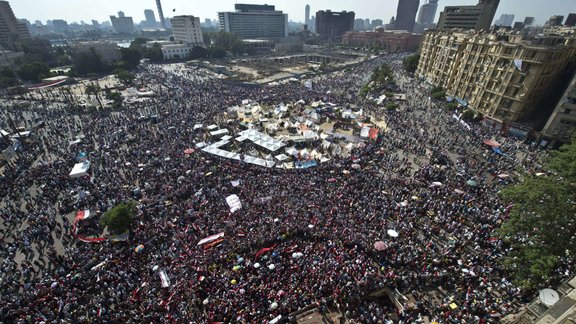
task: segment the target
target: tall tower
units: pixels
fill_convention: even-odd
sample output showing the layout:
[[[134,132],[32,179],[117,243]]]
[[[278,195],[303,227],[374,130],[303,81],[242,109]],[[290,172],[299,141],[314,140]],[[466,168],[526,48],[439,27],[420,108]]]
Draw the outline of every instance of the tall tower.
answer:
[[[309,26],[310,20],[310,6],[308,3],[305,7],[305,23],[308,27],[309,30],[310,28],[310,24]]]
[[[429,0],[429,1],[421,6],[419,11],[418,16],[417,22],[425,25],[432,24],[434,21],[438,5],[438,0]]]
[[[161,25],[164,29],[166,28],[165,21],[162,9],[161,2],[160,0],[156,0],[157,8]]]
[[[416,15],[419,7],[419,0],[399,0],[397,11],[396,20],[394,29],[399,30],[407,30],[408,32],[412,32],[414,28]]]

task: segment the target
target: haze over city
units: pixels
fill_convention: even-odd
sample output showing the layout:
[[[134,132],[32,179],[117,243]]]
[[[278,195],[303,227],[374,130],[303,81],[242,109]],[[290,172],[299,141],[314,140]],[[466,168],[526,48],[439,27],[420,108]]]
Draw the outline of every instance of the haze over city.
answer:
[[[304,22],[304,8],[305,4],[310,4],[312,16],[318,10],[330,9],[334,11],[346,10],[355,12],[357,18],[381,19],[386,22],[396,14],[397,0],[360,0],[356,1],[340,0],[322,0],[246,1],[220,0],[210,1],[167,0],[163,0],[164,14],[167,18],[176,15],[192,15],[200,17],[203,22],[205,18],[217,19],[217,11],[233,11],[235,3],[255,3],[275,5],[277,10],[281,10],[288,14],[290,20]],[[97,1],[81,0],[53,0],[49,1],[27,0],[12,1],[9,2],[18,18],[25,18],[31,21],[40,20],[44,22],[50,19],[61,19],[78,22],[82,20],[89,22],[93,19],[100,21],[106,21],[118,11],[124,11],[127,16],[132,16],[136,22],[144,19],[143,10],[156,8],[155,0],[101,0]],[[535,24],[542,24],[551,16],[558,13],[573,11],[576,4],[574,0],[503,0],[500,4],[496,14],[496,18],[503,14],[515,14],[517,20],[521,20],[527,16],[535,17]],[[439,0],[436,20],[445,5],[475,5],[477,0]],[[420,4],[424,4],[424,0],[420,0]]]

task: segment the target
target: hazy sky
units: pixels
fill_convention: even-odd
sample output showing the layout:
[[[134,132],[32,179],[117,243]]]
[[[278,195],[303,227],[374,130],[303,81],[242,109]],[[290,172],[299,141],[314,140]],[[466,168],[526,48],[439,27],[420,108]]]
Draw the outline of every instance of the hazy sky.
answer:
[[[281,10],[288,14],[290,20],[297,21],[304,21],[304,6],[310,3],[312,16],[318,10],[330,9],[334,11],[348,10],[356,12],[356,18],[383,19],[386,23],[391,17],[396,15],[396,8],[399,0],[273,0],[255,1],[213,0],[204,1],[190,0],[161,0],[165,17],[188,14],[200,17],[202,22],[206,18],[217,19],[217,11],[234,11],[234,3],[250,3],[275,5],[277,10]],[[155,0],[8,0],[17,18],[25,18],[31,21],[40,20],[44,23],[49,19],[64,19],[70,22],[83,20],[88,23],[93,19],[101,22],[108,20],[110,15],[116,15],[117,11],[123,11],[127,16],[131,16],[136,23],[144,19],[144,9],[153,9],[158,20]],[[576,0],[501,0],[495,19],[504,13],[516,14],[515,21],[523,21],[525,16],[535,16],[537,24],[542,24],[551,16],[555,14],[561,14],[565,16],[570,12],[576,12]],[[436,19],[444,6],[449,5],[475,4],[478,0],[439,0],[439,7]],[[419,0],[422,5],[426,0]]]

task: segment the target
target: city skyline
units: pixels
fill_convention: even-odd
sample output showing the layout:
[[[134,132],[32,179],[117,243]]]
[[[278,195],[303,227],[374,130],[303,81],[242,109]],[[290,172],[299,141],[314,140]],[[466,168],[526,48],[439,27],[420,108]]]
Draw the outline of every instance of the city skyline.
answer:
[[[234,3],[247,3],[275,5],[277,9],[287,13],[290,20],[303,23],[305,5],[310,4],[312,17],[317,11],[329,9],[333,11],[354,11],[357,18],[380,19],[388,21],[392,16],[396,16],[398,0],[385,0],[382,4],[374,0],[362,0],[352,3],[342,0],[319,0],[312,2],[308,0],[296,0],[236,1],[228,0],[206,3],[199,7],[189,1],[179,0],[161,0],[165,17],[171,17],[177,15],[193,15],[199,17],[203,22],[205,18],[212,19],[217,19],[217,11],[234,11]],[[91,21],[92,19],[100,21],[108,21],[110,15],[123,11],[137,22],[145,20],[144,9],[153,9],[157,15],[156,0],[124,0],[121,4],[113,0],[102,0],[97,3],[86,0],[77,0],[72,4],[67,0],[53,0],[49,2],[39,2],[35,0],[8,1],[12,7],[17,18],[24,18],[32,22],[39,20],[44,23],[48,20],[63,19],[69,22]],[[514,14],[517,21],[523,21],[524,17],[529,16],[535,17],[535,23],[541,25],[551,16],[555,14],[567,14],[575,11],[573,4],[568,0],[551,0],[544,3],[539,0],[513,0],[501,2],[495,17],[505,14]],[[440,13],[446,5],[475,5],[478,0],[440,0],[434,21],[437,22]]]

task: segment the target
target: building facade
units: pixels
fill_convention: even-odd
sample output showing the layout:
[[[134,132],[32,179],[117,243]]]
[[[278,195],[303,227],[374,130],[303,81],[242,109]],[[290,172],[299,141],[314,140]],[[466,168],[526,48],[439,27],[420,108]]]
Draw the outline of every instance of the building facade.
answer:
[[[288,16],[281,11],[276,11],[275,6],[265,5],[235,4],[235,12],[218,12],[220,30],[232,33],[243,39],[266,39],[283,38],[288,36]]]
[[[572,136],[576,135],[576,75],[575,73],[569,85],[542,131],[544,136],[557,139],[563,142],[570,142]]]
[[[455,29],[453,28],[464,29],[488,30],[490,27],[499,4],[499,0],[480,0],[478,4],[474,6],[446,6],[443,12],[441,12],[438,24],[438,29]]]
[[[72,49],[76,54],[90,51],[93,48],[96,53],[101,58],[104,63],[109,64],[120,61],[121,57],[120,49],[116,43],[103,41],[90,41],[86,42],[77,42],[72,45]]]
[[[176,16],[170,19],[172,26],[173,33],[175,41],[190,44],[204,44],[200,21],[199,17],[189,16]]]
[[[533,17],[525,17],[524,21],[524,25],[527,26],[531,26],[534,22],[535,18]]]
[[[414,28],[416,16],[419,6],[419,0],[399,0],[398,3],[395,25],[394,29],[399,30],[405,30],[409,32],[412,32]]]
[[[371,32],[347,32],[342,38],[342,44],[350,46],[365,47],[378,46],[389,51],[405,52],[417,50],[422,39],[422,34],[416,34],[404,31],[388,31],[383,28],[377,28]]]
[[[135,30],[133,21],[132,17],[122,17],[110,16],[110,20],[114,29],[115,32],[119,34],[134,34]]]
[[[566,71],[570,69],[576,57],[576,42],[574,38],[566,37],[535,37],[525,38],[521,35],[480,33],[469,31],[430,31],[425,33],[420,49],[421,55],[416,74],[433,85],[444,87],[448,95],[456,97],[462,102],[467,102],[468,106],[498,120],[521,121],[549,109],[550,103],[545,101],[552,92],[560,86],[557,82]]]
[[[21,49],[21,43],[26,40],[32,38],[29,31],[25,24],[17,20],[12,10],[8,1],[0,1],[0,44],[4,50],[17,50]]]
[[[310,27],[309,25],[310,21],[310,6],[308,3],[305,7],[305,19],[304,24],[308,26],[309,29]]]
[[[164,59],[169,60],[176,59],[176,60],[188,58],[194,45],[185,43],[183,44],[166,44],[161,47],[163,54]]]
[[[340,12],[333,12],[329,10],[323,10],[316,13],[316,33],[323,37],[334,37],[338,38],[343,36],[346,32],[354,30],[355,13],[346,11]]]
[[[417,23],[425,25],[429,25],[434,23],[434,19],[436,15],[438,4],[438,0],[429,0],[429,1],[421,6],[418,15]]]

